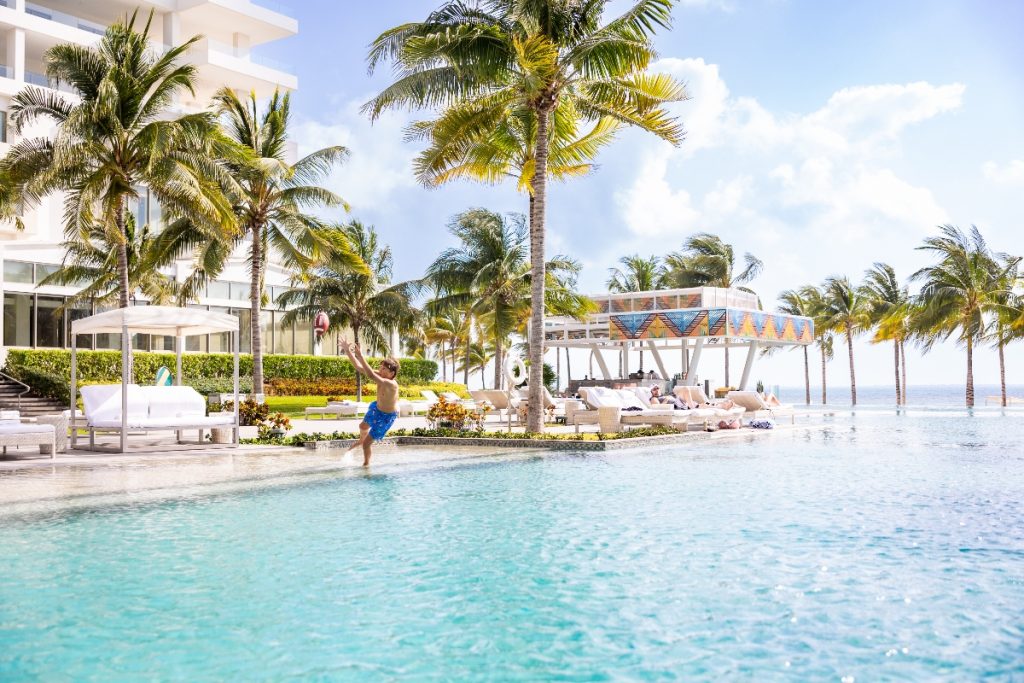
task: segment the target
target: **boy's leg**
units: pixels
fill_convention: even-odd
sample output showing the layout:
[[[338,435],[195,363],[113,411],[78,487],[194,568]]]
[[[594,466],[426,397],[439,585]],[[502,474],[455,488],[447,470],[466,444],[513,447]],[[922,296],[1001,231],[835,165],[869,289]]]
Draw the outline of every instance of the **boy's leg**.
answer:
[[[353,452],[363,446],[364,442],[370,440],[369,433],[370,427],[371,426],[364,421],[359,424],[360,435],[348,450],[347,448],[346,454]]]
[[[363,438],[362,443],[362,447],[364,458],[363,466],[366,467],[369,465],[372,454],[371,448],[374,438],[367,432]]]

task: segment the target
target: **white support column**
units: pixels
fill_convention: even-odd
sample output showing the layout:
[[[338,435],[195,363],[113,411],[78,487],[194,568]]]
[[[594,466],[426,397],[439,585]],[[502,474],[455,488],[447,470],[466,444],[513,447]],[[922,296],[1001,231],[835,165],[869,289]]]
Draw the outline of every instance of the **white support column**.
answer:
[[[122,374],[121,397],[121,420],[120,443],[120,452],[124,453],[126,449],[128,400],[127,395],[127,385],[131,383],[131,378],[129,377],[130,367],[130,354],[129,350],[130,344],[129,330],[127,325],[123,323],[121,344],[122,348]]]
[[[704,338],[698,338],[695,343],[694,352],[686,372],[685,380],[687,385],[690,385],[695,380],[700,361],[705,340]]]
[[[234,56],[243,59],[250,59],[250,38],[248,35],[237,33],[232,34],[232,45]]]
[[[174,47],[179,45],[181,41],[181,19],[178,12],[169,12],[163,15],[163,44]]]
[[[668,380],[669,376],[659,351],[652,340],[647,340],[646,343],[650,351],[659,370],[662,379]]]
[[[628,378],[630,373],[629,362],[630,342],[624,342],[621,352],[622,356],[622,371],[620,379]]]
[[[688,341],[686,338],[681,338],[681,370],[680,374],[682,378],[687,375],[689,362]]]
[[[6,65],[9,70],[8,77],[20,82],[25,81],[26,51],[25,31],[19,28],[15,28],[7,31],[6,40],[7,47],[6,52]]]
[[[607,380],[612,379],[611,374],[600,350],[598,346],[591,346],[591,357],[596,359],[603,376],[603,378]]]
[[[759,349],[759,344],[756,340],[751,342],[748,352],[739,386],[739,390],[743,391],[746,390],[753,364],[754,359]]]

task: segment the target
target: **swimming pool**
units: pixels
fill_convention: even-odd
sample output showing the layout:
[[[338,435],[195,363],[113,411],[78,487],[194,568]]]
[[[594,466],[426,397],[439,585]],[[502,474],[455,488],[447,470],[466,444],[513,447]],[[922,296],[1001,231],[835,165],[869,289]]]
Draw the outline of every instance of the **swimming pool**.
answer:
[[[836,416],[825,431],[774,435],[757,441],[581,456],[562,454],[357,477],[329,477],[202,497],[110,506],[3,521],[0,542],[5,560],[0,589],[0,680],[132,680],[431,679],[470,680],[738,678],[781,680],[976,679],[985,674],[1004,679],[1024,676],[1024,424],[1021,416],[943,414]]]

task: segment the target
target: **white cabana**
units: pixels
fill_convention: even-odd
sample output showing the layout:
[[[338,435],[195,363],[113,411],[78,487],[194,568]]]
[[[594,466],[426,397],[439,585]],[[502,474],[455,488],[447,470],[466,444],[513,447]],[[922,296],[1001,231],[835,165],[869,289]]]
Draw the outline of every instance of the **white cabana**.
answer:
[[[74,427],[77,408],[77,337],[81,334],[121,334],[122,366],[120,428],[105,426],[104,429],[120,432],[120,451],[125,452],[128,429],[140,428],[129,423],[130,354],[129,349],[130,334],[145,334],[174,337],[176,360],[175,385],[182,385],[182,355],[185,337],[219,333],[231,333],[234,359],[233,368],[234,411],[232,445],[239,445],[239,319],[235,316],[198,309],[164,306],[138,306],[107,311],[71,322],[71,372],[70,403],[73,446],[77,432]],[[195,426],[201,428],[209,426],[201,421],[189,425],[187,421],[168,427],[178,432],[180,441],[181,429]],[[155,421],[159,425],[171,423]]]

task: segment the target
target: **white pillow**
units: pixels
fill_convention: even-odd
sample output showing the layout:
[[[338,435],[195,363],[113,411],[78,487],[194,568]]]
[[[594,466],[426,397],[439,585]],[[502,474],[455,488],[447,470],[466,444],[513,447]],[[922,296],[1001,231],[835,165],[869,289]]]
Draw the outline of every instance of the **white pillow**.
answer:
[[[648,407],[640,400],[632,389],[622,389],[614,391],[619,396],[624,408],[638,408],[642,410]]]

